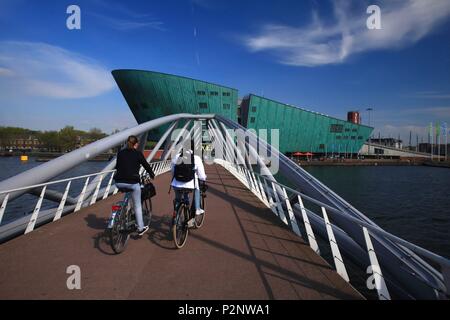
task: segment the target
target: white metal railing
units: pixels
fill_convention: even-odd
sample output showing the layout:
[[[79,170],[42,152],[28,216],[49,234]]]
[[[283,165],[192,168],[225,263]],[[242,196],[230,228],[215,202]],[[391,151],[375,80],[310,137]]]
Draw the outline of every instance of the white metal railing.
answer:
[[[320,255],[319,247],[309,219],[312,214],[320,215],[305,209],[303,199],[321,207],[321,216],[324,222],[331,252],[337,273],[346,281],[350,282],[349,276],[336,239],[333,229],[338,227],[332,224],[328,218],[329,213],[343,217],[360,226],[364,236],[367,254],[369,258],[371,270],[378,296],[380,300],[387,300],[391,299],[371,238],[375,235],[380,236],[426,257],[441,266],[441,270],[449,269],[449,263],[447,259],[395,236],[378,227],[359,220],[291,188],[269,178],[252,171],[245,166],[238,165],[221,159],[215,159],[216,163],[222,166],[240,181],[263,203],[286,224],[290,226],[293,232],[307,241],[313,251]],[[449,293],[448,281],[444,273],[434,269],[433,271],[439,279],[441,285],[437,286],[431,282],[421,279],[426,285],[448,297]],[[298,221],[293,211],[293,207],[298,208],[301,214],[299,214],[303,221],[303,226],[306,231],[305,238],[300,231]],[[427,268],[432,268],[421,259],[420,263],[425,263]],[[410,255],[409,259],[415,259],[414,255]]]
[[[6,210],[10,194],[19,191],[29,191],[35,189],[42,188],[41,192],[35,207],[31,215],[27,226],[24,233],[24,235],[34,230],[36,222],[37,222],[43,201],[48,187],[59,184],[67,183],[65,189],[64,193],[58,206],[55,210],[53,221],[59,220],[64,210],[71,186],[73,181],[85,179],[82,190],[76,199],[77,201],[73,212],[77,212],[83,207],[89,206],[95,204],[97,200],[106,198],[117,193],[118,189],[116,187],[111,193],[111,189],[114,175],[117,170],[106,170],[100,172],[53,181],[9,190],[0,191],[0,195],[5,195],[4,199],[0,208],[0,225]],[[152,162],[150,165],[156,176],[160,175],[170,170],[170,163],[169,159],[164,161]],[[98,178],[94,191],[90,199],[85,199],[87,194],[86,192],[91,178]],[[100,196],[100,189],[104,178],[109,175],[110,175],[108,182],[102,194]],[[143,173],[141,170],[141,176]]]
[[[27,192],[41,190],[32,215],[18,219],[15,227],[13,223],[0,226],[2,239],[35,230],[36,224],[59,220],[62,214],[74,212],[117,193],[118,189],[111,190],[114,173],[115,160],[111,161],[101,172],[55,181],[48,181],[84,161],[112,147],[117,147],[131,134],[136,135],[143,134],[146,140],[148,131],[165,124],[169,126],[147,159],[157,176],[170,170],[169,153],[179,151],[177,141],[182,140],[182,130],[188,130],[192,120],[207,121],[206,125],[211,141],[223,142],[225,159],[215,159],[216,163],[220,164],[239,180],[285,224],[289,226],[296,235],[305,239],[316,254],[321,254],[316,235],[328,241],[337,273],[346,281],[350,280],[341,251],[351,258],[354,252],[358,254],[359,267],[370,262],[379,299],[390,299],[391,296],[386,285],[385,276],[398,293],[398,286],[408,288],[415,294],[422,294],[422,283],[426,285],[426,296],[430,295],[441,297],[449,294],[450,282],[450,264],[449,260],[417,246],[384,231],[332,191],[311,176],[301,173],[301,169],[287,159],[274,148],[262,145],[280,160],[280,170],[297,187],[302,188],[303,193],[277,182],[257,153],[255,148],[247,143],[249,154],[241,154],[225,127],[236,128],[240,126],[228,119],[215,115],[178,114],[155,119],[98,141],[38,167],[1,182],[0,189],[8,189],[0,192],[0,225],[5,213],[8,203]],[[59,202],[59,206],[42,212],[41,207],[47,193]],[[68,194],[76,179],[84,182],[82,189],[78,196],[69,200]],[[48,186],[66,183],[63,194],[51,195]],[[151,162],[156,151],[166,141],[163,161]],[[186,120],[179,134],[169,142],[169,135],[178,125],[179,120]],[[305,208],[304,201],[319,206],[322,212],[317,213]],[[250,156],[256,159],[263,175],[253,172]],[[418,254],[429,259],[441,267],[440,272],[420,258]],[[398,272],[399,268],[397,263],[405,265],[399,272],[409,272],[406,277]],[[232,160],[235,156],[239,159],[239,166]],[[329,205],[319,201],[321,195]],[[105,188],[101,189],[102,182],[108,181]],[[193,125],[189,131],[189,137],[195,129]],[[372,240],[379,251],[377,256]],[[386,275],[381,272],[381,263]],[[414,282],[414,287],[409,286],[409,282]],[[415,296],[406,292],[407,297]],[[342,221],[348,225],[342,226]]]

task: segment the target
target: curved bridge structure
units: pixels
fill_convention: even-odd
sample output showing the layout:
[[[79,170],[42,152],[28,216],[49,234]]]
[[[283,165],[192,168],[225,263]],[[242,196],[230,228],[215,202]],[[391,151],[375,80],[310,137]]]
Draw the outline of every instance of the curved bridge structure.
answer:
[[[450,284],[449,260],[386,232],[363,214],[268,143],[234,121],[217,114],[174,114],[149,121],[105,138],[4,181],[0,182],[0,222],[26,193],[39,196],[32,214],[0,225],[0,298],[74,298],[263,299],[356,299],[361,298],[398,299],[448,299]],[[156,182],[158,194],[153,200],[155,216],[148,239],[131,242],[126,252],[116,257],[105,249],[101,234],[107,223],[111,205],[120,198],[113,184],[115,159],[100,172],[84,176],[58,179],[59,175],[108,149],[122,145],[129,135],[134,134],[146,140],[148,132],[164,126],[161,137],[147,159],[158,175]],[[173,250],[167,237],[171,210],[171,201],[165,192],[170,180],[170,156],[181,151],[192,136],[196,144],[196,152],[203,152],[210,182],[205,227],[194,232],[183,250]],[[82,290],[71,291],[66,288],[66,268],[70,265],[79,265],[82,273]],[[164,151],[161,161],[152,161],[156,151],[164,145]],[[41,209],[44,199],[55,202],[54,208]],[[187,277],[183,269],[194,270],[192,277]],[[71,188],[77,183],[80,187],[75,194]],[[64,187],[62,192],[56,190],[57,185]]]

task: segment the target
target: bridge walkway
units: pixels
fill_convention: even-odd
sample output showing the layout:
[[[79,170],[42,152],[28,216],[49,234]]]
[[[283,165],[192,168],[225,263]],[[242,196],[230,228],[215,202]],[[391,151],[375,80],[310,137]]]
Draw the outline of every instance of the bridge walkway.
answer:
[[[173,193],[167,194],[170,178],[169,174],[164,174],[155,179],[158,195],[153,199],[154,216],[150,232],[140,239],[130,239],[127,249],[121,255],[114,255],[104,237],[103,232],[109,217],[111,205],[123,196],[118,194],[59,220],[41,227],[30,233],[0,245],[0,299],[363,299],[361,295],[347,283],[320,257],[313,252],[308,245],[294,234],[266,207],[232,175],[218,165],[206,166],[209,188],[206,200],[206,211],[205,224],[201,229],[192,231],[184,248],[180,250],[175,249],[169,233]],[[81,290],[68,290],[66,284],[68,277],[66,270],[69,265],[78,265],[81,271]]]

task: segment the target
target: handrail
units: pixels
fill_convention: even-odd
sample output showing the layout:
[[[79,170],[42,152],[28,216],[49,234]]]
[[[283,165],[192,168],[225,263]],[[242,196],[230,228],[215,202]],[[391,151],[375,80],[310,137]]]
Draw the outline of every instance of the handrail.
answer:
[[[379,235],[372,231],[372,235],[381,262],[391,277],[393,289],[402,297],[406,299],[413,297],[428,299],[439,295],[434,291],[421,285],[418,276],[426,281],[430,281],[438,285],[444,285],[447,297],[450,290],[450,269],[444,261],[441,265],[443,278],[446,284],[442,284],[442,276],[437,277],[431,266],[413,251],[387,237]],[[375,222],[370,219],[333,191],[296,164],[263,139],[257,137],[255,133],[223,116],[217,115],[215,119],[221,122],[231,129],[243,129],[249,137],[257,140],[259,149],[266,154],[270,153],[272,158],[276,157],[279,162],[279,174],[289,179],[295,187],[300,189],[309,196],[326,203],[332,207],[338,208],[347,215],[350,215],[370,225],[376,226]],[[339,241],[350,250],[348,253],[352,260],[357,248],[352,248],[352,241],[356,243],[359,248],[369,247],[368,239],[361,231],[361,226],[340,215],[334,214],[335,221],[351,238],[342,237]],[[277,190],[274,201],[276,207],[271,208],[280,218],[284,218],[284,210],[278,208],[286,201],[279,202],[278,195],[282,194],[279,186],[275,184]],[[245,175],[244,179],[248,180],[248,187],[255,195],[259,197],[258,193],[251,176]],[[313,219],[313,223],[319,228],[323,228],[323,220]],[[244,164],[250,172],[254,171],[251,165]],[[234,174],[237,178],[243,172],[235,172]],[[245,142],[246,147],[252,148],[249,142]],[[441,261],[439,257],[431,255],[435,259]],[[358,263],[362,268],[361,261],[353,260]],[[258,164],[260,170],[264,167]],[[422,249],[415,249],[423,253]],[[328,237],[331,243],[330,233]],[[285,218],[284,223],[288,224]],[[383,294],[379,293],[381,298]]]
[[[299,236],[308,239],[309,245],[319,255],[320,250],[314,234],[316,231],[323,239],[328,239],[336,271],[346,281],[350,281],[344,262],[341,255],[341,250],[348,254],[345,259],[355,253],[354,261],[361,268],[365,268],[368,262],[374,268],[373,275],[378,283],[376,288],[380,299],[390,299],[390,294],[386,285],[380,265],[388,275],[387,279],[390,289],[408,298],[420,296],[441,298],[449,295],[450,281],[450,260],[393,235],[380,227],[315,178],[293,163],[271,145],[265,142],[261,146],[280,159],[280,174],[291,178],[290,182],[301,190],[301,192],[276,181],[257,152],[255,148],[246,142],[250,154],[241,154],[225,127],[247,130],[229,119],[216,115],[176,114],[152,120],[98,141],[54,160],[55,168],[49,163],[37,167],[17,176],[17,180],[10,178],[0,182],[0,188],[11,187],[0,192],[0,224],[8,202],[31,189],[42,188],[36,207],[31,215],[18,219],[17,223],[0,226],[0,238],[23,232],[26,225],[25,233],[33,231],[35,227],[51,220],[56,221],[64,214],[77,211],[111,195],[117,193],[118,189],[111,190],[114,172],[115,159],[100,172],[52,181],[44,181],[54,178],[106,148],[120,144],[128,134],[141,134],[146,136],[148,131],[163,125],[168,125],[169,129],[164,132],[157,144],[158,148],[169,139],[170,134],[177,126],[180,119],[187,120],[181,131],[194,132],[194,127],[186,131],[192,120],[207,121],[206,127],[212,142],[224,143],[225,158],[214,159],[238,179],[263,203]],[[166,143],[164,160],[150,163],[156,176],[170,170],[169,154],[181,146],[176,142],[170,144]],[[72,180],[86,179],[80,194],[75,198],[77,204],[65,205]],[[54,201],[61,199],[58,209],[53,208],[46,211],[44,215],[39,216],[42,201],[46,195]],[[322,216],[304,207],[303,199],[322,208]],[[67,182],[63,196],[54,190],[47,190],[47,186]],[[261,173],[255,172],[249,159],[255,155]],[[442,267],[440,272],[421,258],[426,258]],[[111,173],[107,186],[100,190],[104,177]],[[300,228],[299,219],[303,219],[304,229]],[[235,164],[235,154],[240,160],[241,164]],[[334,217],[334,224],[328,217],[329,213]],[[36,173],[40,173],[40,177],[32,177]],[[147,161],[151,161],[154,150]],[[176,139],[181,138],[181,132]],[[197,130],[194,136],[198,136]]]
[[[276,181],[275,182],[264,176],[256,172],[252,173],[268,181],[273,182],[278,185],[293,193],[298,195],[307,200],[326,209],[362,226],[360,227],[365,227],[371,231],[384,236],[395,242],[397,242],[423,255],[432,260],[443,264],[450,267],[450,259],[445,258],[430,251],[407,241],[400,238],[386,231],[377,225],[369,224],[352,216],[348,215],[343,212],[324,203],[308,196],[298,191]]]
[[[48,182],[24,187],[12,189],[4,191],[0,191],[0,195],[1,194],[9,193],[17,191],[33,189],[41,187],[60,183],[65,182],[81,179],[89,177],[96,176],[102,174],[106,174],[117,171],[115,170],[107,170],[109,171],[98,172],[96,173],[79,176],[53,181]]]
[[[108,174],[116,171],[116,169],[112,169],[114,170],[107,170],[85,175],[68,178],[48,182],[29,186],[2,191],[0,191],[0,194],[4,194],[13,192],[17,191],[33,189],[45,186],[61,183],[85,178],[99,175],[104,174]],[[156,161],[149,164],[151,165],[160,163],[165,161]]]
[[[277,214],[279,214],[281,209],[280,204],[285,203],[288,212],[293,211],[286,190],[298,196],[299,204],[295,205],[300,207],[304,213],[303,217],[307,231],[311,247],[316,253],[320,254],[315,240],[313,232],[309,226],[308,215],[317,214],[305,209],[301,200],[303,198],[321,207],[322,209],[326,224],[330,224],[326,214],[327,210],[355,223],[361,227],[365,234],[366,238],[366,243],[369,249],[368,253],[374,263],[378,266],[378,261],[368,232],[384,237],[396,243],[405,247],[405,251],[409,249],[439,264],[442,268],[441,274],[430,266],[431,270],[439,279],[443,287],[437,286],[425,279],[417,278],[417,280],[429,287],[448,296],[449,294],[449,275],[447,271],[450,266],[450,260],[418,246],[408,242],[387,232],[376,225],[369,224],[313,198],[261,174],[240,165],[223,160],[215,161],[222,165],[226,169],[231,172],[230,167],[235,170],[234,174],[243,174],[242,181],[257,197]],[[345,267],[342,263],[342,258],[336,259],[340,255],[332,229],[328,230],[337,271],[348,282],[348,276]],[[390,299],[390,297],[383,280],[383,285],[379,292],[380,299]],[[291,226],[294,232],[301,236],[298,231],[297,222],[291,218]],[[261,184],[259,189],[257,181],[262,178],[266,186],[265,191]],[[284,190],[284,194],[278,195],[275,185]],[[276,197],[275,204],[272,200],[271,193]],[[417,260],[416,256],[409,255],[409,258]],[[418,262],[427,264],[423,261]],[[228,164],[228,167],[222,163]],[[272,188],[268,187],[272,184]]]

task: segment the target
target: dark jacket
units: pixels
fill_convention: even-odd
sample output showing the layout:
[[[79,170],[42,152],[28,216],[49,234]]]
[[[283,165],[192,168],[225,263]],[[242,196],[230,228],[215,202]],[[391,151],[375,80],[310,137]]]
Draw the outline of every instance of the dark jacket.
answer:
[[[139,174],[141,164],[149,174],[152,179],[155,177],[154,173],[151,167],[144,157],[142,152],[138,151],[135,149],[130,149],[126,148],[118,152],[117,159],[116,167],[117,171],[114,179],[116,183],[126,183],[133,184],[140,183],[140,179]]]

